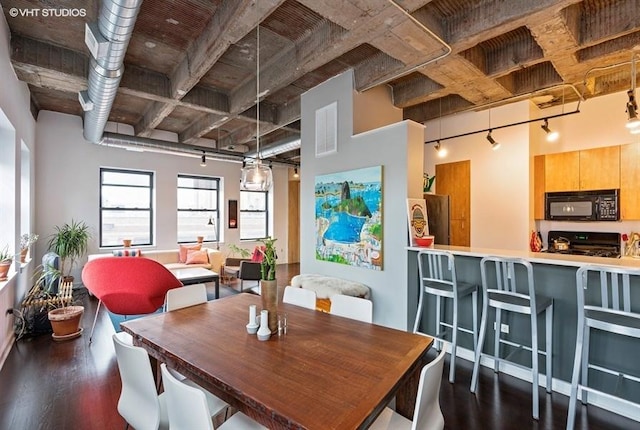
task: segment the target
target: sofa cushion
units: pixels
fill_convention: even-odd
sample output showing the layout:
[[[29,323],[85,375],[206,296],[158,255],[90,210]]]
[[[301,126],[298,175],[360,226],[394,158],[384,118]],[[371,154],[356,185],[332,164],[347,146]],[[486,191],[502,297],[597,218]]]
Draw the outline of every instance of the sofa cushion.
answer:
[[[208,264],[209,262],[208,258],[208,254],[206,250],[190,250],[187,252],[186,263],[187,265],[202,264]]]
[[[199,251],[201,249],[201,245],[199,244],[195,244],[197,245],[180,245],[179,248],[179,258],[178,262],[182,263],[186,263],[188,251],[193,250]]]

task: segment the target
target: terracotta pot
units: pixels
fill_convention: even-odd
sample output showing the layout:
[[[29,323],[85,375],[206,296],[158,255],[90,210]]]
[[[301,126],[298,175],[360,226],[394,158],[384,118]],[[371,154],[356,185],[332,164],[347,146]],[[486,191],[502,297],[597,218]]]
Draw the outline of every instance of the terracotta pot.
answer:
[[[272,334],[277,333],[277,316],[278,304],[277,281],[273,280],[260,280],[260,290],[262,306],[262,310],[268,310],[268,326]]]
[[[0,262],[0,281],[2,281],[7,280],[8,276],[7,275],[12,263],[12,261],[11,260],[8,260]]]
[[[25,263],[26,262],[26,258],[28,253],[28,248],[27,248],[20,250],[20,261],[21,263]]]
[[[54,338],[58,337],[59,338],[76,334],[80,332],[80,321],[84,311],[84,306],[68,306],[65,307],[54,309],[48,312],[48,317],[52,326]]]
[[[123,246],[126,248],[130,247],[132,243],[132,240],[130,239],[123,239],[122,242],[123,242]]]
[[[204,237],[202,236],[197,236],[197,243],[203,243]]]

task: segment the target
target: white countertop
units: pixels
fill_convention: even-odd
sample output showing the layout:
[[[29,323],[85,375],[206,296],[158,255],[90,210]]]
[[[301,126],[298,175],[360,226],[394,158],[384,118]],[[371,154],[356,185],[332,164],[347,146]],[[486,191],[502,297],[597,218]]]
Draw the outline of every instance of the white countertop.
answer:
[[[489,255],[503,257],[525,259],[533,263],[579,267],[588,264],[593,264],[635,268],[640,268],[640,258],[625,257],[619,258],[593,257],[586,256],[536,252],[486,248],[440,245],[434,245],[433,249],[448,251],[455,255],[462,255],[482,258]],[[418,247],[407,247],[407,250],[414,251],[419,251],[426,248]]]

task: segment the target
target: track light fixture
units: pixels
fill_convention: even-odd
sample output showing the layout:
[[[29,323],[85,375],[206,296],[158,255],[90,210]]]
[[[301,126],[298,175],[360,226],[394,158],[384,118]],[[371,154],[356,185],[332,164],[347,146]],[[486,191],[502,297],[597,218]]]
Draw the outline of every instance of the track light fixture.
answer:
[[[439,157],[442,158],[446,156],[447,154],[447,149],[441,145],[440,141],[438,140],[434,146],[434,148],[436,151]]]
[[[626,105],[626,111],[628,115],[628,119],[626,125],[626,127],[634,131],[640,127],[640,119],[638,118],[637,111],[638,107],[635,98],[634,91],[631,89],[627,91],[628,101]]]
[[[540,127],[547,133],[546,140],[549,142],[556,142],[559,137],[559,132],[551,130],[548,125],[548,119],[546,118],[545,117],[543,125]]]
[[[487,134],[486,138],[490,143],[492,145],[492,149],[495,150],[496,150],[500,147],[500,143],[499,143],[491,136],[492,130],[489,130],[488,134]]]
[[[202,154],[200,166],[205,167],[206,167],[206,160],[205,151],[202,151]]]

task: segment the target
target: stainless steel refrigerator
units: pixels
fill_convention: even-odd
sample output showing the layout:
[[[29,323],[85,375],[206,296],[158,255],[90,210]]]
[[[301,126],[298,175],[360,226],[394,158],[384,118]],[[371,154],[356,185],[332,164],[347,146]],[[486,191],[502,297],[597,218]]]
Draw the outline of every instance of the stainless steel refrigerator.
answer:
[[[449,245],[450,243],[450,197],[447,195],[424,194],[424,198],[426,202],[427,216],[427,220],[429,231],[429,235],[434,235],[434,244]]]

